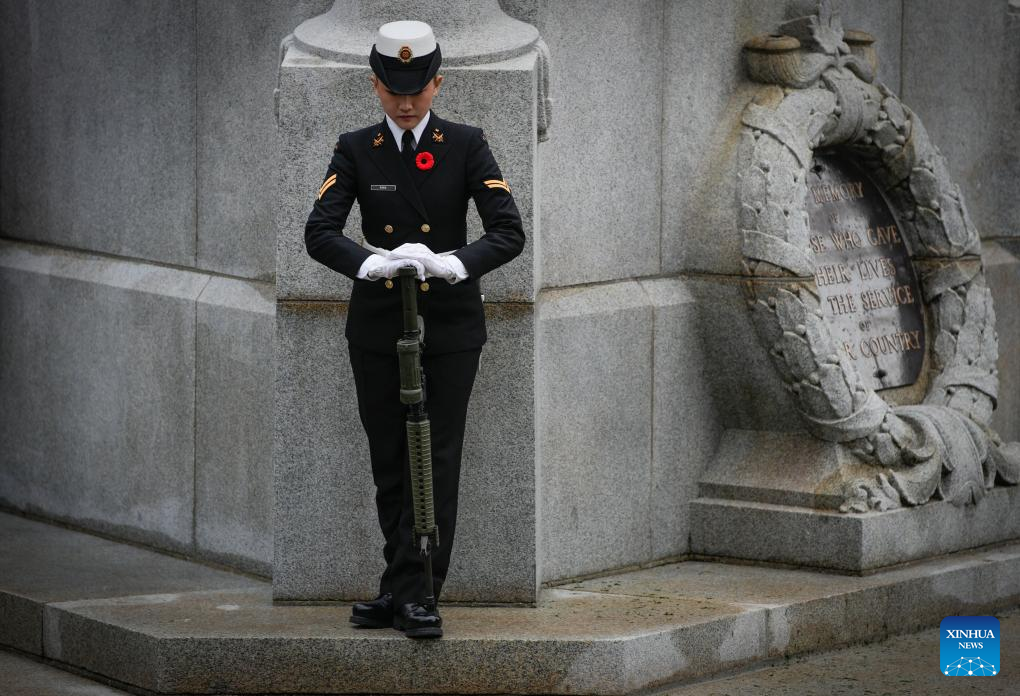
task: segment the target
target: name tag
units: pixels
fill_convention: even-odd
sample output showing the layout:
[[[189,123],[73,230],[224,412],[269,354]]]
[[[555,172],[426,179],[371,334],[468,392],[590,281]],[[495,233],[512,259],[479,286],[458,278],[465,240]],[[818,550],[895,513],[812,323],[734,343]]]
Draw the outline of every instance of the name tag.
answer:
[[[374,184],[369,187],[373,191],[396,191],[396,186],[389,184],[384,185],[382,184]]]

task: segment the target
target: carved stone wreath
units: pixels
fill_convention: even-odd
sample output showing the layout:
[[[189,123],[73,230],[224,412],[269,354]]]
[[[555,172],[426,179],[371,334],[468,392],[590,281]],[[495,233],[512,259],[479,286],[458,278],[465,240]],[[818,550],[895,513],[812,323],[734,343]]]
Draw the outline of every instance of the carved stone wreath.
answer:
[[[998,394],[997,341],[991,295],[985,283],[978,234],[969,217],[958,186],[951,182],[944,160],[918,119],[886,86],[875,81],[877,58],[869,34],[843,30],[838,16],[826,1],[793,4],[801,13],[781,26],[782,35],[753,38],[744,48],[750,78],[766,84],[743,113],[738,184],[746,291],[756,329],[811,433],[821,439],[845,445],[854,455],[875,468],[875,475],[850,482],[843,491],[843,512],[881,510],[945,498],[957,504],[978,501],[994,484],[1016,484],[1020,478],[1020,443],[1004,444],[989,425]],[[806,179],[815,148],[836,146],[853,155],[886,196],[898,218],[929,309],[933,329],[932,378],[922,404],[892,407],[862,382],[856,368],[832,339],[822,311],[809,244]]]

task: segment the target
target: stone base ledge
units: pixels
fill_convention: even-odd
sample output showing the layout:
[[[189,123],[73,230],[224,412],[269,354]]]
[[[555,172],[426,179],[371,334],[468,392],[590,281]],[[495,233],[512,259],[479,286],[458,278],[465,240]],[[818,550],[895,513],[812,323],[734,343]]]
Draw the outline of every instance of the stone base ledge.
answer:
[[[43,656],[53,664],[137,691],[171,694],[382,693],[624,694],[790,656],[884,638],[936,625],[947,615],[988,613],[1020,603],[1020,543],[922,562],[861,577],[724,563],[684,562],[575,583],[544,592],[536,608],[442,606],[447,635],[439,641],[413,641],[390,629],[360,630],[348,624],[349,606],[275,606],[270,585],[52,526],[0,515],[0,543],[30,535],[32,544],[0,544],[0,643]]]
[[[857,514],[751,501],[702,497],[693,501],[691,511],[691,552],[700,555],[817,567],[853,573],[869,572],[884,567],[1007,541],[1020,539],[1020,487],[992,488],[978,504],[958,507],[944,501],[932,502],[923,506]]]

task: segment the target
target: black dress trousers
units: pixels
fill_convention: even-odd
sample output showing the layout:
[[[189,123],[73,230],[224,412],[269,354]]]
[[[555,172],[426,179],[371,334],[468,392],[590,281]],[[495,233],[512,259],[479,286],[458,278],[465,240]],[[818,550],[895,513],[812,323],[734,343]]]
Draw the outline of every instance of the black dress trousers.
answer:
[[[413,540],[413,513],[407,442],[405,427],[407,408],[399,399],[400,380],[397,354],[376,353],[349,344],[349,354],[355,382],[360,418],[368,438],[379,522],[385,542],[383,553],[386,565],[379,587],[380,594],[392,591],[396,607],[408,602],[423,603],[425,598],[424,564]],[[422,367],[425,377],[426,401],[431,429],[434,500],[440,543],[432,555],[435,594],[438,599],[448,571],[455,533],[460,466],[467,408],[477,370],[481,348],[437,354],[422,353]]]

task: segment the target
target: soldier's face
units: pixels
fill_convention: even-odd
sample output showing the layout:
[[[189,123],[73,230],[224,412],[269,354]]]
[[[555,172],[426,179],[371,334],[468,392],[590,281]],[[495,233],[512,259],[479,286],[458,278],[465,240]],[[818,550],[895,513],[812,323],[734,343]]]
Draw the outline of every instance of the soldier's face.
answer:
[[[384,112],[400,126],[405,129],[413,129],[425,114],[431,108],[431,104],[438,91],[443,79],[441,75],[436,76],[426,84],[425,88],[419,93],[411,95],[400,95],[390,92],[375,75],[371,75],[371,80]]]

